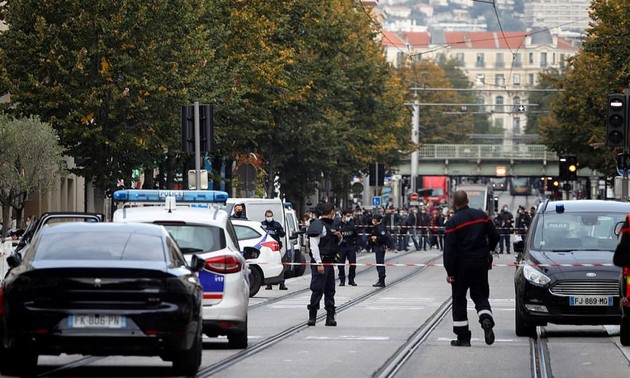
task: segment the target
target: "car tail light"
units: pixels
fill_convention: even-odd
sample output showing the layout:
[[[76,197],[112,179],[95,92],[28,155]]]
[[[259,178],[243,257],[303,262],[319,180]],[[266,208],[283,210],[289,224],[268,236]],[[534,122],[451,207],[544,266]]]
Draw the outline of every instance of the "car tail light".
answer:
[[[279,244],[277,241],[273,240],[272,241],[268,241],[264,242],[261,243],[261,246],[270,248],[273,252],[279,252],[280,250]]]
[[[625,286],[625,296],[628,298],[630,298],[630,267],[624,267],[623,270],[623,275]]]
[[[228,255],[222,255],[209,258],[205,260],[205,269],[217,273],[225,274],[226,273],[235,273],[241,271],[243,267],[241,262],[236,256]]]

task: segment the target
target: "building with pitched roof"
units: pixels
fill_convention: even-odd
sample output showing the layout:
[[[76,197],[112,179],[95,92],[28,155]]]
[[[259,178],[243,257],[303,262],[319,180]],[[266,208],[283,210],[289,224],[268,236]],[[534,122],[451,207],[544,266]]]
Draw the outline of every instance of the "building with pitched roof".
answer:
[[[523,134],[527,119],[525,110],[538,104],[530,104],[528,100],[529,95],[538,83],[538,75],[545,70],[553,68],[561,70],[565,67],[567,59],[575,54],[579,47],[573,42],[562,37],[551,35],[548,29],[529,32],[469,32],[455,31],[409,32],[400,33],[384,32],[382,42],[386,58],[393,65],[398,67],[412,60],[428,59],[435,61],[455,59],[472,84],[472,88],[477,91],[479,110],[487,112],[491,118],[492,124],[504,130],[504,143],[513,144],[516,137]]]

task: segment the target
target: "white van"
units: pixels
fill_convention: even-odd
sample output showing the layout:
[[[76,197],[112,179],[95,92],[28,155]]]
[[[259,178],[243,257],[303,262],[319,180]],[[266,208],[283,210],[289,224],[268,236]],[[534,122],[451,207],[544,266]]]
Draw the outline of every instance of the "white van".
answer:
[[[229,198],[226,203],[226,210],[232,216],[234,204],[244,204],[244,214],[248,220],[262,222],[265,218],[265,212],[270,209],[274,215],[274,219],[280,223],[284,229],[286,234],[282,241],[281,251],[283,258],[283,262],[297,263],[304,264],[306,261],[299,248],[295,248],[295,244],[298,239],[298,233],[297,226],[293,226],[293,222],[289,223],[284,204],[281,199],[255,198]],[[285,278],[301,276],[305,272],[304,265],[289,265],[285,267]],[[293,212],[293,218],[297,220]]]

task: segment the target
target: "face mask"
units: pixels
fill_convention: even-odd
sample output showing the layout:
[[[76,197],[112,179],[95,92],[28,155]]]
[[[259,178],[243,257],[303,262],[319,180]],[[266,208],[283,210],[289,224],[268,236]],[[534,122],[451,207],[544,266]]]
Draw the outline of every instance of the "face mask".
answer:
[[[352,219],[352,217],[347,217],[345,218],[346,222],[350,222]]]
[[[266,221],[268,222],[272,222],[273,221],[273,217],[266,217]]]

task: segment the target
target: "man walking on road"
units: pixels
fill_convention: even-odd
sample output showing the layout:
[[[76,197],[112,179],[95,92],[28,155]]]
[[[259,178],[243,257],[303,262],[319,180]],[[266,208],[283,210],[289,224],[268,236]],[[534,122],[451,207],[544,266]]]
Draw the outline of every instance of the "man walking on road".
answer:
[[[456,211],[445,224],[445,241],[443,257],[445,268],[447,272],[447,282],[452,285],[452,298],[453,332],[457,335],[457,339],[451,341],[451,346],[470,346],[471,335],[467,315],[467,292],[470,288],[470,296],[475,305],[481,326],[484,331],[485,341],[488,345],[493,344],[495,337],[493,332],[494,322],[489,301],[489,292],[488,271],[491,267],[491,252],[495,249],[500,237],[495,225],[484,211],[477,209],[471,209],[468,205],[468,199],[466,191],[456,191],[453,200]]]

